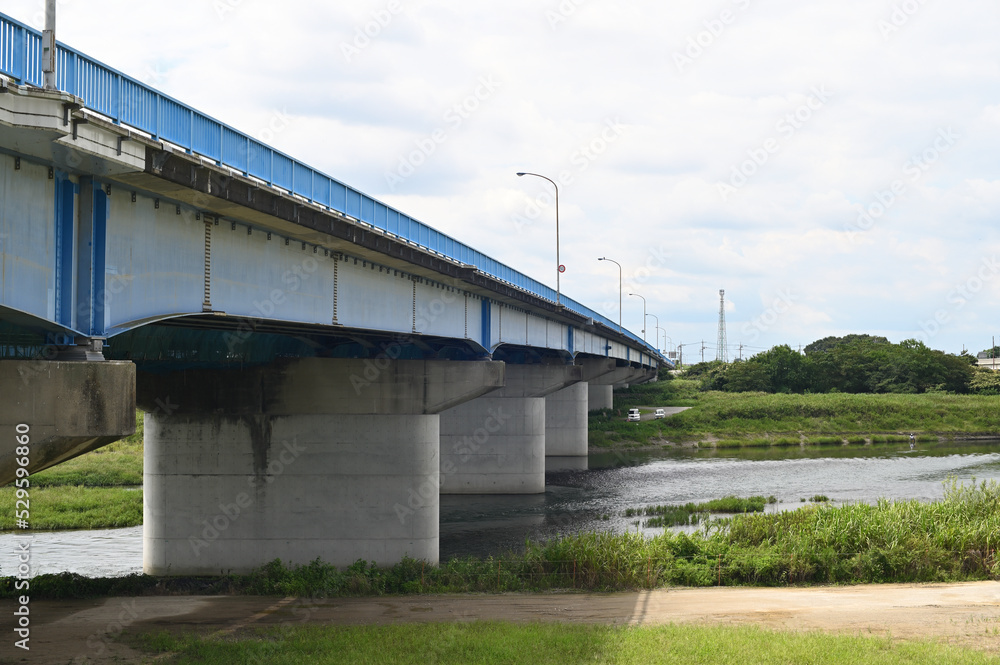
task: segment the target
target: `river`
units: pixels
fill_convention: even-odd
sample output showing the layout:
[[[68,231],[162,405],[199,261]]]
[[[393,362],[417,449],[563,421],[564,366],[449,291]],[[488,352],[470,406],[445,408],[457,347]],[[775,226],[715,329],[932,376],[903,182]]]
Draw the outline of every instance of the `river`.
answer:
[[[942,498],[945,481],[951,477],[968,484],[972,479],[1000,481],[1000,439],[970,443],[919,444],[911,451],[907,443],[869,446],[744,449],[676,449],[591,455],[590,470],[547,474],[545,494],[526,496],[443,496],[441,500],[440,552],[442,560],[463,555],[485,555],[522,547],[527,538],[539,539],[586,530],[641,530],[652,535],[660,529],[644,529],[622,514],[627,507],[707,501],[724,496],[773,495],[778,501],[767,510],[793,510],[815,495],[826,495],[832,503],[857,502],[873,503],[880,498],[928,501]],[[36,532],[31,538],[32,574],[69,571],[92,576],[113,576],[142,571],[142,527],[85,531]],[[16,566],[15,544],[25,537],[19,533],[0,534],[0,575],[10,575]]]

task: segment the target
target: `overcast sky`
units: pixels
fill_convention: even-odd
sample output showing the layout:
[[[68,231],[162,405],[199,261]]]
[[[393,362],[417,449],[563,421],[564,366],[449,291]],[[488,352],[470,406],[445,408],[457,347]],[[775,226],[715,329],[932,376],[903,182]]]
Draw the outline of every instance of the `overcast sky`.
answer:
[[[58,39],[197,108],[555,287],[555,216],[550,183],[514,172],[537,172],[560,182],[562,292],[618,320],[618,268],[597,257],[616,259],[625,270],[623,325],[641,335],[644,298],[674,346],[683,342],[685,361],[715,358],[720,289],[725,289],[729,359],[786,343],[796,348],[828,335],[870,333],[898,341],[915,337],[948,352],[985,350],[1000,331],[1000,37],[1000,6],[993,0],[683,0],[620,2],[597,0],[472,2],[405,0],[344,2],[213,0],[159,2],[65,0],[59,1]],[[40,28],[43,0],[3,0],[0,11]]]

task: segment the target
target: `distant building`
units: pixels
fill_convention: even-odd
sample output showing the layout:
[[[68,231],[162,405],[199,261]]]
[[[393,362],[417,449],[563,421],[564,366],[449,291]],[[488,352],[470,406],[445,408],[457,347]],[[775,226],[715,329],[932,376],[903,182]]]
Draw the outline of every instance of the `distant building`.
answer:
[[[989,352],[984,351],[977,354],[977,366],[982,367],[986,367],[1000,372],[1000,358],[989,358]]]

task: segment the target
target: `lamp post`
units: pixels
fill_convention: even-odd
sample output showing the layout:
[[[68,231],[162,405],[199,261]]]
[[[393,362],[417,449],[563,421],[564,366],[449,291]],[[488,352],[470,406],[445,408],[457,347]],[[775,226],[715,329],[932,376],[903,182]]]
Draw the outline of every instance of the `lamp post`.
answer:
[[[45,0],[45,19],[42,40],[42,51],[43,87],[48,90],[57,90],[56,68],[57,60],[55,30],[56,32],[56,0]]]
[[[619,269],[619,332],[621,335],[622,329],[622,270],[621,266],[617,261],[603,257],[599,257],[598,261],[609,261],[616,264]]]
[[[555,187],[555,210],[556,232],[556,248],[557,270],[557,307],[561,306],[560,276],[564,268],[560,262],[559,241],[559,202],[558,185],[551,179],[545,176],[539,174],[527,172],[519,172],[515,174],[519,177],[527,175],[535,176],[549,181]]]
[[[643,304],[644,309],[643,328],[642,332],[643,334],[643,342],[645,342],[645,329],[646,307],[646,301],[644,297],[638,294],[631,293],[628,295],[642,298],[644,305]]]

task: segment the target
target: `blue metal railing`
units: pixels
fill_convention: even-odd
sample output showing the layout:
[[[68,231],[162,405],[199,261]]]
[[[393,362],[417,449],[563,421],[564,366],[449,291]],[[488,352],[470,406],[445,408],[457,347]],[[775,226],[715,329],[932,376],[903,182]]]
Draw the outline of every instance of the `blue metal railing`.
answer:
[[[115,123],[138,129],[156,139],[170,142],[190,153],[198,154],[329,209],[345,214],[368,225],[451,260],[474,266],[483,273],[552,302],[556,301],[555,290],[446,235],[251,137],[59,42],[57,46],[57,84],[59,89],[83,99],[87,108],[108,117]],[[0,71],[20,84],[42,86],[41,32],[0,13]],[[567,308],[617,331],[618,326],[606,317],[562,295],[561,301]],[[655,353],[654,349],[628,330],[622,330],[628,337]]]

